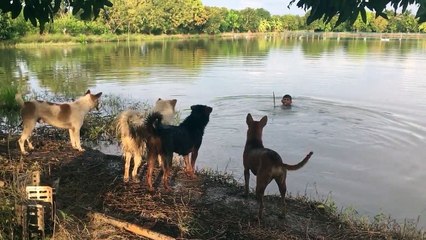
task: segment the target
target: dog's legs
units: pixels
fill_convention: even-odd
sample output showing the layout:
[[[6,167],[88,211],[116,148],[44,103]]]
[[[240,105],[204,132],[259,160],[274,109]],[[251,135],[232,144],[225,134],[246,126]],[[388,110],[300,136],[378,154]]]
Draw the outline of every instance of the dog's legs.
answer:
[[[152,175],[155,162],[156,159],[158,155],[158,153],[152,149],[154,147],[148,147],[148,166],[146,178],[146,182],[148,187],[148,191],[151,192],[155,191],[154,190],[152,182]]]
[[[22,134],[19,140],[18,141],[20,149],[22,154],[26,155],[29,153],[25,150],[25,146],[24,145],[26,140],[30,149],[35,149],[29,140],[29,139],[33,130],[34,130],[36,123],[36,119],[32,119],[34,120],[24,120],[23,127],[24,125],[23,129]]]
[[[285,199],[286,189],[286,174],[283,175],[279,177],[275,178],[275,180],[277,184],[282,198],[283,210],[283,214],[286,215],[286,203]]]
[[[139,154],[135,154],[134,157],[134,164],[132,174],[132,181],[135,182],[139,182],[139,179],[137,177],[137,173],[142,161],[142,156]]]
[[[195,163],[198,156],[198,149],[196,148],[194,148],[191,154],[191,163],[192,177],[195,177]]]
[[[256,188],[256,197],[259,203],[259,209],[258,218],[261,219],[263,218],[264,202],[264,192],[267,186],[270,182],[272,179],[268,176],[264,174],[262,175],[258,175],[256,181],[257,179]]]
[[[70,141],[73,148],[76,149],[75,141],[74,137],[74,133],[72,129],[70,127],[69,131]]]
[[[158,155],[158,163],[160,167],[163,167],[163,160],[161,155]]]
[[[164,188],[168,191],[170,190],[169,183],[169,177],[171,169],[173,154],[174,153],[172,153],[164,155],[163,168],[163,177],[162,179]]]
[[[78,151],[84,151],[86,150],[81,147],[80,138],[80,127],[78,128],[74,128],[74,127],[72,128],[74,133],[75,146]]]
[[[195,178],[195,164],[198,154],[198,149],[196,149],[194,148],[191,153],[191,156],[188,155],[190,154],[185,155],[184,158],[186,168],[185,169],[187,175],[191,178]]]
[[[245,185],[245,196],[247,197],[249,193],[249,184],[250,174],[250,170],[248,169],[244,169],[244,173]]]
[[[29,138],[28,137],[26,141],[28,145],[28,148],[31,150],[35,149],[34,148]]]
[[[278,186],[283,203],[285,204],[286,185],[286,176],[285,174],[279,177],[280,178],[275,178],[275,180]]]
[[[188,153],[187,155],[183,156],[185,164],[185,171],[188,176],[191,171],[191,167],[190,158],[189,160],[190,156]]]
[[[130,152],[124,152],[125,164],[124,179],[123,177],[124,182],[128,182],[129,180],[129,173],[130,163],[132,155]]]

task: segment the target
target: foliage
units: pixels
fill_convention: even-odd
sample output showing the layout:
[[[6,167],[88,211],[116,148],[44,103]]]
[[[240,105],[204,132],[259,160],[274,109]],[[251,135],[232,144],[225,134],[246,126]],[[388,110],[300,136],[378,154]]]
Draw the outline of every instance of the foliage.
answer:
[[[21,16],[16,19],[13,21],[9,15],[11,14],[4,13],[0,13],[0,40],[14,39],[23,36],[28,32],[31,32],[31,27]]]
[[[386,6],[391,6],[396,13],[399,8],[404,13],[407,9],[408,5],[413,4],[418,4],[419,8],[416,14],[416,18],[419,18],[419,22],[426,22],[426,2],[421,0],[384,0],[380,1],[360,0],[350,0],[346,1],[334,0],[293,0],[289,3],[289,7],[296,2],[298,7],[310,12],[307,21],[308,24],[321,19],[327,23],[331,21],[333,17],[338,16],[336,23],[338,25],[349,20],[350,23],[354,23],[360,14],[363,21],[367,23],[367,13],[366,9],[376,13],[376,17],[380,16],[387,19],[390,13],[386,11]]]
[[[210,7],[206,7],[206,13],[208,17],[207,20],[204,25],[204,32],[210,34],[218,34],[222,32],[226,32],[227,31],[229,27],[229,23],[227,21],[228,11],[226,8]]]
[[[41,33],[45,30],[45,23],[52,22],[57,14],[71,10],[72,14],[84,20],[92,20],[97,18],[103,9],[114,6],[111,10],[123,14],[113,16],[111,25],[117,29],[126,25],[124,32],[134,32],[130,28],[141,30],[145,33],[194,33],[201,32],[200,27],[208,20],[205,9],[200,0],[145,0],[141,1],[133,0],[51,0],[9,0],[0,1],[0,13],[10,13],[13,20],[22,14],[24,19],[39,27]],[[352,24],[357,22],[359,15],[364,23],[368,22],[367,10],[375,12],[375,17],[389,18],[389,13],[385,8],[390,5],[395,11],[399,10],[404,13],[409,5],[415,4],[419,6],[418,10],[415,16],[421,23],[426,21],[426,2],[422,0],[384,0],[380,1],[358,0],[341,1],[337,0],[291,0],[288,7],[294,4],[299,8],[309,11],[306,21],[309,25],[317,20],[322,20],[327,24],[337,17],[334,27],[348,21]],[[267,10],[259,9],[255,10],[255,15],[251,9],[241,10],[240,26],[230,25],[232,31],[238,30],[247,31],[257,31],[262,20],[262,30],[266,29],[264,19],[270,21]],[[233,21],[234,25],[236,19],[231,14]],[[148,28],[137,27],[142,24]],[[149,11],[139,11],[144,8]],[[109,11],[103,11],[107,16]],[[207,32],[213,32],[210,27]],[[121,4],[122,6],[115,6],[115,4]],[[123,20],[118,18],[123,15]],[[124,21],[132,19],[132,22]],[[278,26],[267,22],[272,26]],[[250,23],[246,21],[250,19]]]
[[[201,0],[111,0],[115,7],[102,12],[99,18],[93,21],[83,21],[75,15],[61,11],[55,17],[55,22],[46,25],[49,34],[55,34],[58,41],[62,39],[59,34],[64,34],[63,40],[70,41],[70,36],[78,37],[78,42],[84,43],[96,41],[102,41],[102,38],[90,37],[85,35],[110,35],[113,41],[119,39],[121,34],[125,34],[129,37],[133,34],[151,34],[155,35],[166,34],[197,34],[201,33],[218,34],[229,32],[275,32],[305,30],[309,30],[325,32],[333,31],[340,32],[411,32],[425,32],[426,28],[420,25],[410,11],[399,13],[385,9],[379,17],[375,12],[366,11],[365,14],[351,15],[355,18],[342,22],[341,14],[327,18],[323,17],[318,19],[313,18],[312,11],[307,12],[305,16],[292,15],[274,16],[264,9],[247,8],[240,10],[203,6]],[[18,39],[28,33],[37,32],[36,28],[27,23],[22,15],[12,21],[12,15],[2,13],[0,17],[0,39],[6,40],[13,39]],[[60,9],[67,10],[66,4]],[[40,36],[38,41],[45,41]]]
[[[37,0],[13,0],[9,1],[0,1],[0,8],[1,12],[6,13],[10,12],[13,19],[16,18],[22,13],[26,21],[30,21],[35,27],[39,26],[41,34],[44,31],[46,23],[53,22],[55,16],[61,9],[65,11],[72,9],[73,15],[78,15],[81,19],[86,20],[94,19],[99,16],[100,10],[105,8],[106,6],[111,7],[112,3],[108,0],[47,0],[43,1]]]
[[[105,25],[98,21],[92,21],[88,22],[79,20],[70,14],[64,14],[55,21],[53,28],[49,31],[52,33],[58,33],[69,34],[73,36],[76,36],[80,34],[87,34],[98,35],[107,33],[110,30]]]
[[[0,39],[10,39],[12,34],[11,27],[10,19],[7,14],[0,13]]]

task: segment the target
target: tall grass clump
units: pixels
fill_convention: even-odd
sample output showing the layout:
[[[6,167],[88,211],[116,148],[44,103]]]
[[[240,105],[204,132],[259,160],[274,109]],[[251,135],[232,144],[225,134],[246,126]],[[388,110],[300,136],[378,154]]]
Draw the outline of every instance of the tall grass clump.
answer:
[[[13,86],[5,86],[0,88],[0,112],[2,113],[11,112],[15,112],[19,110],[19,106],[16,101],[15,99],[15,95],[17,92],[17,87]]]

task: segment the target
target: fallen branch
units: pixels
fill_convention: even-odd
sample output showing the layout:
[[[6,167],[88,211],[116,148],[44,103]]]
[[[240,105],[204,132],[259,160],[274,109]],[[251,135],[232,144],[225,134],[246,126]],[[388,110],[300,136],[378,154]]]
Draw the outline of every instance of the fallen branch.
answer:
[[[150,239],[163,240],[171,240],[175,239],[175,238],[156,232],[131,223],[113,218],[100,213],[93,213],[92,212],[91,217],[95,220],[101,221],[109,224],[126,230],[133,233]]]

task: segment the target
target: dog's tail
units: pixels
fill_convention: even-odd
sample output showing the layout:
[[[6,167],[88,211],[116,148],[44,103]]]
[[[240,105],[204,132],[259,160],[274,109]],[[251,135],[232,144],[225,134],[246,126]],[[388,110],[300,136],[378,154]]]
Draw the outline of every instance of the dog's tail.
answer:
[[[303,167],[308,161],[313,154],[313,152],[310,152],[302,161],[294,165],[290,165],[283,163],[284,168],[286,168],[288,170],[297,170]]]
[[[144,117],[142,113],[134,110],[126,110],[122,112],[121,112],[116,121],[116,129],[117,135],[119,134],[121,138],[128,137],[132,137],[132,133],[134,133],[135,132],[131,129],[136,129],[142,127],[143,127],[144,121]]]
[[[145,121],[145,125],[147,130],[149,134],[154,135],[158,135],[158,130],[161,126],[162,125],[161,122],[163,118],[162,114],[158,112],[151,112],[147,117]]]
[[[25,103],[23,99],[21,94],[17,93],[15,95],[15,100],[16,100],[18,104],[21,108],[24,107]]]

